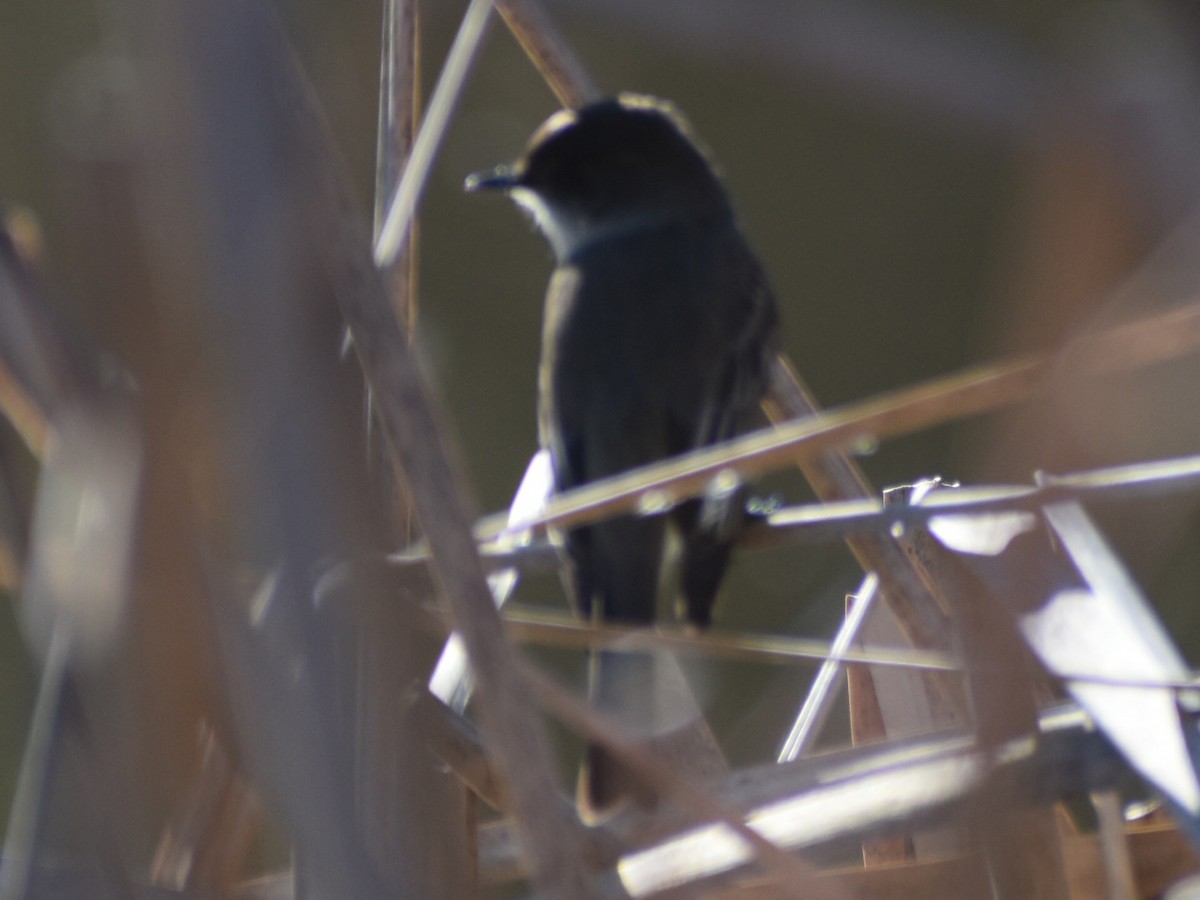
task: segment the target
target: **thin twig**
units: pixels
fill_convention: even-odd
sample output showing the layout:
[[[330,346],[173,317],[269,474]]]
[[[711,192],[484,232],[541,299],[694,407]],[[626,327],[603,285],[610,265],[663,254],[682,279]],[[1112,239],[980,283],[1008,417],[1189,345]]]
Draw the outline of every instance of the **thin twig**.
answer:
[[[1058,355],[1031,355],[979,366],[770,429],[765,429],[719,445],[610,478],[561,494],[537,520],[522,524],[522,528],[571,527],[626,512],[652,513],[669,508],[683,499],[703,493],[714,476],[731,469],[748,478],[861,441],[897,435],[1013,405],[1046,388],[1046,377],[1057,362],[1069,359],[1074,375],[1126,370],[1161,362],[1194,350],[1200,343],[1200,303],[1084,338]],[[493,514],[480,522],[475,531],[481,540],[497,537],[507,529],[501,516]]]
[[[492,8],[491,0],[472,0],[464,17],[438,81],[407,165],[389,204],[375,247],[374,257],[377,266],[385,270],[393,264],[402,250],[435,157],[447,130],[450,120],[484,36]]]
[[[578,108],[601,97],[601,92],[587,73],[581,61],[551,23],[540,3],[535,0],[495,0],[495,6],[535,67],[565,108]]]
[[[1050,503],[1072,500],[1087,502],[1125,502],[1200,490],[1200,455],[1172,459],[1156,460],[1055,475],[1043,475],[1037,486],[1003,485],[967,486],[931,493],[919,504],[886,504],[877,498],[784,506],[769,513],[764,520],[750,525],[740,539],[741,549],[754,549],[798,541],[812,543],[850,536],[858,532],[885,531],[897,525],[921,525],[936,517],[973,516],[1038,509]],[[522,573],[550,570],[561,561],[558,548],[542,539],[523,546],[504,546],[491,541],[480,544],[480,553],[489,569],[518,568]],[[389,563],[398,569],[427,565],[429,556],[422,543],[387,557]]]
[[[770,514],[765,522],[750,529],[743,542],[753,548],[793,540],[821,540],[865,530],[884,531],[898,524],[909,525],[922,524],[939,517],[980,516],[1006,512],[1037,510],[1047,505],[1068,500],[1118,502],[1200,490],[1200,455],[1101,468],[1062,475],[1044,475],[1037,486],[992,486],[962,487],[930,493],[918,504],[887,505],[875,499],[785,507]]]
[[[800,756],[815,740],[830,710],[835,688],[852,644],[873,605],[878,589],[878,577],[873,573],[868,573],[853,597],[854,605],[846,616],[828,656],[824,661],[777,757],[778,762],[788,762]]]
[[[962,671],[962,665],[951,655],[939,651],[893,647],[848,648],[841,652],[832,644],[814,639],[755,633],[725,633],[710,631],[700,634],[691,633],[686,627],[675,627],[659,624],[652,630],[627,626],[585,623],[574,616],[509,604],[502,611],[508,635],[515,641],[565,647],[609,646],[615,641],[636,633],[640,642],[649,648],[659,647],[700,657],[772,664],[836,660],[852,664],[920,670],[931,673],[954,673]],[[1063,669],[1054,675],[1065,682],[1156,690],[1167,690],[1192,694],[1200,694],[1200,670],[1178,679],[1121,677]],[[445,625],[441,622],[437,631],[444,633]]]
[[[378,240],[386,218],[389,200],[395,193],[412,151],[417,119],[417,23],[416,0],[385,0],[381,55],[380,90],[377,131],[376,175],[374,203],[374,239]],[[413,281],[415,271],[413,249],[415,229],[410,227],[392,265],[385,270],[385,278],[393,293],[393,304],[406,334],[411,338],[416,317],[416,298]]]
[[[504,620],[509,633],[514,640],[566,646],[604,646],[635,633],[646,646],[663,648],[703,657],[776,664],[837,659],[851,663],[946,672],[957,672],[962,668],[952,656],[934,651],[878,647],[859,649],[851,647],[839,652],[828,642],[813,639],[753,633],[722,633],[713,631],[697,634],[683,627],[657,626],[651,631],[620,625],[586,623],[573,616],[541,610],[535,611],[510,604],[504,609]]]

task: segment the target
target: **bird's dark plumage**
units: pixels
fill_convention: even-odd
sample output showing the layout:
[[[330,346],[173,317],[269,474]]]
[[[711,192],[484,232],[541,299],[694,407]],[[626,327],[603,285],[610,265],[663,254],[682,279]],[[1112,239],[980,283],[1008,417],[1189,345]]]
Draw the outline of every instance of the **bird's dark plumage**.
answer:
[[[538,132],[518,163],[469,180],[468,188],[504,187],[532,213],[554,249],[558,264],[547,293],[539,384],[539,439],[551,451],[558,490],[562,491],[733,437],[752,421],[764,392],[776,343],[776,310],[763,271],[737,226],[726,193],[678,114],[666,103],[642,97],[623,97],[555,115]],[[716,593],[728,562],[733,534],[728,515],[713,517],[698,498],[664,516],[622,516],[571,530],[567,537],[581,612],[615,622],[645,624],[654,620],[668,526],[678,529],[683,544],[680,579],[686,619],[702,627],[709,624]]]
[[[540,389],[540,431],[543,444],[551,449],[559,489],[564,490],[732,437],[750,421],[766,386],[765,353],[775,316],[757,264],[730,220],[717,226],[680,220],[613,237],[584,248],[556,272],[548,295]],[[586,615],[596,601],[604,618],[630,622],[653,621],[663,540],[663,519],[624,516],[572,531],[568,542],[577,567],[578,599]],[[693,583],[693,594],[686,597],[689,620],[706,625],[723,565],[705,557],[728,556],[723,544],[710,548],[698,528],[697,500],[672,514],[692,552],[692,572],[683,570],[683,581]]]

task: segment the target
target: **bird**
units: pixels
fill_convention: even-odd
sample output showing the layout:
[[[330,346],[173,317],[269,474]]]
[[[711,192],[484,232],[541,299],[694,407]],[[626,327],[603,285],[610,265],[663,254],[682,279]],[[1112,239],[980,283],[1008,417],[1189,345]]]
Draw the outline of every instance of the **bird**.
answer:
[[[503,191],[530,214],[552,249],[556,264],[546,293],[538,384],[538,439],[550,454],[557,493],[735,437],[756,424],[779,341],[779,316],[764,270],[738,225],[728,193],[687,120],[672,102],[644,95],[625,93],[578,108],[559,110],[537,129],[517,161],[467,177],[467,191]],[[626,514],[569,529],[565,536],[575,603],[584,618],[622,625],[651,626],[655,621],[668,546],[678,544],[678,610],[693,627],[707,628],[744,514],[742,488],[729,494],[693,498],[657,515]],[[604,650],[593,658],[590,693],[598,706],[628,703],[653,676],[653,661]],[[630,792],[599,747],[589,747],[580,789],[581,801],[598,816]]]

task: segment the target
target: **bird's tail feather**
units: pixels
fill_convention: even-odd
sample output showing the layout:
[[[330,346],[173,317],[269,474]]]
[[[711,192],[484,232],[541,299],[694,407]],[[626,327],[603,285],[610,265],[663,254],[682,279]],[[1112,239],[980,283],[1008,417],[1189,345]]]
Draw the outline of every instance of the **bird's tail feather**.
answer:
[[[698,707],[683,673],[672,653],[651,646],[644,635],[630,635],[593,654],[589,675],[589,689],[594,707],[621,728],[622,734],[644,746],[684,777],[712,777],[726,770],[724,759]],[[579,808],[586,821],[594,822],[606,817],[629,801],[651,808],[657,800],[657,787],[622,764],[618,756],[603,746],[591,743],[586,751],[577,791]]]

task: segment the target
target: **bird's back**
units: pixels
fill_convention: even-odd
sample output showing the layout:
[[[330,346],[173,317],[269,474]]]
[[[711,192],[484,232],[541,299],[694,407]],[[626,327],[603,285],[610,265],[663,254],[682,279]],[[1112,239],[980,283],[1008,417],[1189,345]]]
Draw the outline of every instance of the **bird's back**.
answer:
[[[766,387],[767,361],[775,346],[775,311],[759,265],[732,221],[714,222],[677,221],[611,235],[584,247],[556,271],[548,293],[540,386],[540,427],[543,444],[551,449],[559,490],[565,490],[730,437],[746,426]],[[620,517],[610,523],[573,533],[568,541],[582,575],[576,579],[584,611],[599,593],[605,617],[652,621],[663,539],[662,521]],[[617,566],[629,570],[619,578],[604,573]],[[618,589],[634,597],[607,596]]]

